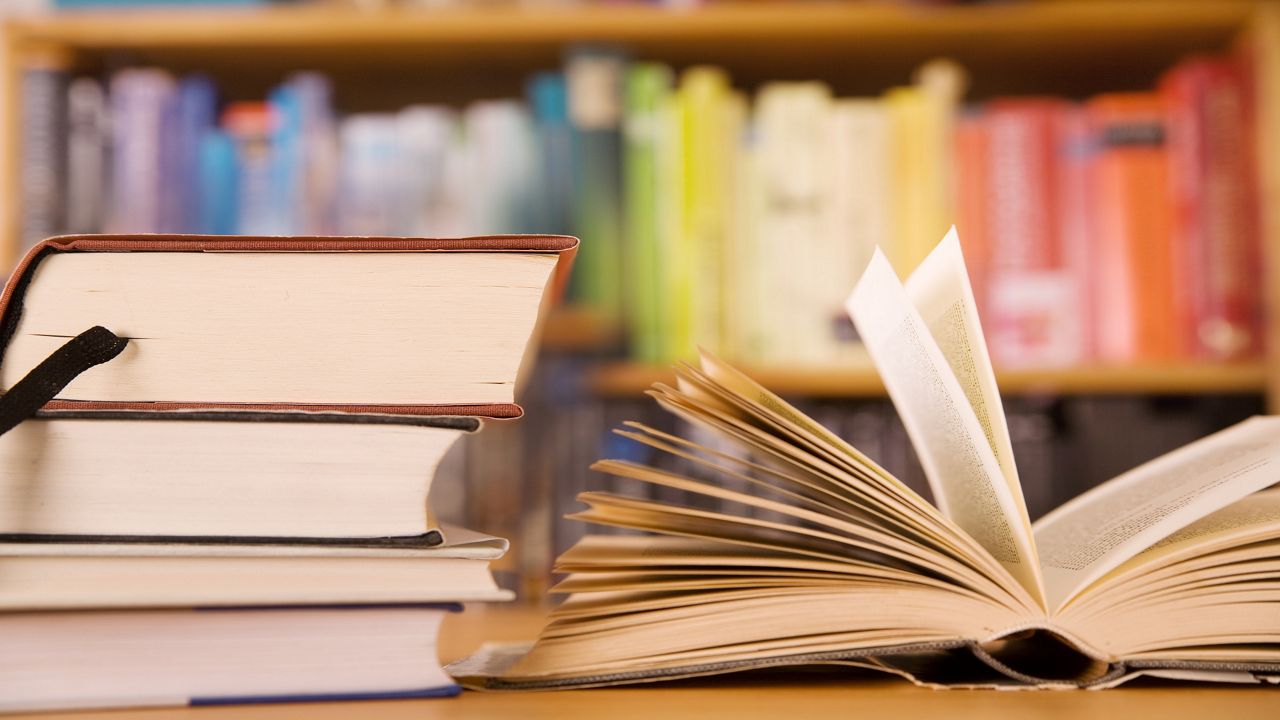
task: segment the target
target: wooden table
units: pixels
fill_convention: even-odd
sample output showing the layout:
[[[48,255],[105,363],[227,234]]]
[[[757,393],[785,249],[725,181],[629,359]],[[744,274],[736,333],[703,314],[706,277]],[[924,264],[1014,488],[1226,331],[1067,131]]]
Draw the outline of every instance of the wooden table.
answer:
[[[518,693],[467,692],[456,699],[351,703],[268,705],[219,708],[185,708],[30,715],[33,720],[104,720],[128,717],[146,720],[249,718],[265,720],[304,720],[336,718],[370,718],[374,720],[474,718],[649,720],[675,720],[679,718],[727,718],[774,717],[801,720],[868,718],[874,720],[1039,718],[1202,718],[1210,720],[1280,719],[1280,688],[1153,684],[1098,692],[1078,691],[1013,692],[924,690],[894,679],[842,681],[829,675],[764,684],[751,676],[686,682],[673,685],[573,691]],[[542,610],[516,606],[473,607],[446,622],[441,639],[441,655],[446,661],[462,657],[485,641],[532,639],[541,624]]]

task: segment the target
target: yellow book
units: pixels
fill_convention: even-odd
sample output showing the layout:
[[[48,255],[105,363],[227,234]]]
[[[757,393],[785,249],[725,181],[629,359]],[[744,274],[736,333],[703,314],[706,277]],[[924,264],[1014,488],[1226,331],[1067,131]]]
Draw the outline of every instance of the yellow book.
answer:
[[[897,272],[907,273],[915,269],[953,222],[953,207],[951,129],[957,105],[963,92],[964,76],[959,67],[950,61],[938,60],[925,65],[917,73],[915,85],[890,89],[884,96],[891,118],[892,185],[894,233],[885,250]]]
[[[721,348],[723,332],[722,309],[726,304],[723,290],[728,272],[723,261],[727,211],[732,197],[731,187],[730,160],[738,136],[731,126],[731,105],[732,91],[728,75],[720,68],[703,66],[689,69],[683,74],[678,92],[682,109],[684,186],[680,244],[693,281],[690,290],[689,320],[692,337],[702,346]]]
[[[664,331],[659,347],[667,360],[692,356],[695,346],[690,324],[692,284],[692,270],[683,251],[682,236],[684,206],[683,117],[683,101],[679,93],[670,93],[660,104],[657,114],[656,158],[658,183],[656,192],[659,283],[659,292],[666,298],[661,312]]]

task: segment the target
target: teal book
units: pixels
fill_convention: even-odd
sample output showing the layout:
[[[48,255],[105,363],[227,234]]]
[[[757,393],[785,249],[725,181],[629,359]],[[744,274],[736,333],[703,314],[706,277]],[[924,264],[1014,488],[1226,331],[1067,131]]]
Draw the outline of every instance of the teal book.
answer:
[[[569,53],[565,70],[568,95],[568,113],[573,132],[573,199],[572,215],[573,233],[582,240],[572,293],[575,300],[599,311],[605,318],[620,319],[622,308],[621,273],[621,156],[622,78],[625,65],[623,55],[611,49],[583,48]]]
[[[534,191],[537,195],[530,232],[565,233],[570,231],[572,224],[574,191],[572,153],[573,132],[569,122],[567,88],[564,74],[556,72],[537,73],[530,81],[526,92],[533,115],[539,176]]]

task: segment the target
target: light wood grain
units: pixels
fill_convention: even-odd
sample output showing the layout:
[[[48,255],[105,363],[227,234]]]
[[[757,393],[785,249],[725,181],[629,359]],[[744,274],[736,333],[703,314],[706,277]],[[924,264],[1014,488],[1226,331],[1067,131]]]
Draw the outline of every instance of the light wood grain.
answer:
[[[890,720],[980,718],[984,720],[1051,718],[1140,718],[1216,720],[1242,720],[1280,717],[1280,689],[1255,687],[1222,687],[1170,684],[1099,691],[933,691],[916,688],[904,681],[827,674],[767,680],[750,676],[614,689],[547,692],[495,693],[466,692],[458,699],[260,706],[30,715],[33,720],[114,720],[127,717],[148,720],[243,718],[286,720],[337,718],[369,718],[374,720],[476,718],[643,720],[677,720],[683,718],[801,718],[805,720],[867,718]],[[442,656],[448,659],[464,656],[485,640],[516,640],[533,638],[542,621],[544,610],[517,606],[471,608],[447,622],[442,638]]]
[[[501,41],[525,44],[578,40],[700,42],[766,37],[775,40],[790,38],[895,36],[924,45],[939,38],[998,34],[1012,37],[1076,35],[1079,40],[1092,41],[1085,33],[1100,32],[1115,38],[1126,36],[1135,47],[1161,36],[1185,37],[1238,28],[1248,17],[1255,3],[1232,0],[1209,2],[1111,3],[1063,3],[965,7],[931,11],[880,3],[722,3],[683,13],[646,5],[510,6],[369,12],[329,8],[289,8],[258,10],[83,13],[27,17],[14,21],[19,33],[29,39],[65,43],[85,48],[317,46],[324,49],[408,41],[459,44]]]
[[[1267,365],[1259,362],[1231,364],[1186,364],[1072,367],[1057,369],[999,371],[996,377],[1002,394],[1150,394],[1155,395],[1243,393],[1259,394],[1266,390]],[[769,389],[781,395],[841,398],[882,397],[886,392],[874,368],[746,368],[746,372]],[[603,397],[639,396],[655,382],[672,382],[675,374],[665,367],[624,362],[601,365],[593,369],[586,380],[589,391]]]
[[[543,328],[540,347],[552,351],[590,351],[607,349],[619,346],[622,339],[622,327],[617,323],[611,321],[600,312],[590,308],[570,305],[554,308],[549,315]]]

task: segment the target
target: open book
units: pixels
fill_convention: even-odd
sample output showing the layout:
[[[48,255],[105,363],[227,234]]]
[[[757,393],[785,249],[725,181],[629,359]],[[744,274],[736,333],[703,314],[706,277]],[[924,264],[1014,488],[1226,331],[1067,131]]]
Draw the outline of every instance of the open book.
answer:
[[[497,688],[602,686],[791,665],[835,664],[888,671],[924,684],[1107,687],[1143,674],[1198,680],[1280,682],[1280,490],[1265,490],[1280,480],[1280,418],[1255,418],[1191,444],[1106,482],[1032,524],[1025,508],[1006,423],[954,230],[903,285],[878,252],[847,304],[922,462],[937,506],[930,504],[863,454],[733,368],[705,353],[699,367],[679,367],[677,387],[655,386],[650,395],[688,423],[711,430],[738,451],[709,447],[634,422],[619,434],[684,460],[698,472],[687,476],[629,462],[605,460],[594,468],[622,478],[720,502],[677,504],[597,492],[583,493],[582,520],[656,533],[646,537],[589,537],[559,558],[560,592],[570,593],[532,648],[488,647],[449,671],[474,686]]]

